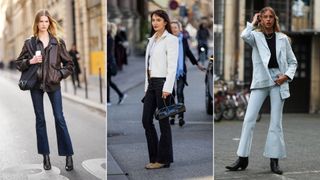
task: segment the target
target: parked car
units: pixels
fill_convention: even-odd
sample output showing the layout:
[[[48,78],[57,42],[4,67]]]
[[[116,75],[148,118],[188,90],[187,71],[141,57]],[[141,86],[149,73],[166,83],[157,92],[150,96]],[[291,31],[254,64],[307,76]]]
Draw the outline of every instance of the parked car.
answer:
[[[206,87],[205,88],[205,100],[206,110],[207,114],[213,115],[213,58],[214,60],[213,55],[209,58],[209,62],[206,70],[205,83]]]

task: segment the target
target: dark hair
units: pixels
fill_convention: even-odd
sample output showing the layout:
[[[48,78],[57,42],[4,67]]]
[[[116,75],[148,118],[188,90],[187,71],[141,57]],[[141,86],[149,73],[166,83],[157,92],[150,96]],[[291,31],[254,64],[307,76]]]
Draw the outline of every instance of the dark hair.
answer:
[[[158,9],[160,10],[156,10],[152,12],[150,16],[152,22],[152,16],[155,15],[156,15],[162,18],[167,23],[165,27],[165,28],[168,32],[172,34],[170,23],[170,20],[168,15],[164,10]],[[153,36],[155,32],[155,31],[152,26],[152,23],[151,26],[151,36]]]

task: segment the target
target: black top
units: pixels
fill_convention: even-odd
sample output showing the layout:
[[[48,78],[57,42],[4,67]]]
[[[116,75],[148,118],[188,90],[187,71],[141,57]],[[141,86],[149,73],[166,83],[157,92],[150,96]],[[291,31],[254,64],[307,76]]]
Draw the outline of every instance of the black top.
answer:
[[[264,34],[270,51],[271,52],[271,56],[269,61],[268,68],[277,68],[279,67],[276,56],[276,42],[275,33],[273,33],[269,35]]]
[[[113,57],[113,50],[114,40],[110,33],[107,33],[107,60],[110,60],[108,59]]]

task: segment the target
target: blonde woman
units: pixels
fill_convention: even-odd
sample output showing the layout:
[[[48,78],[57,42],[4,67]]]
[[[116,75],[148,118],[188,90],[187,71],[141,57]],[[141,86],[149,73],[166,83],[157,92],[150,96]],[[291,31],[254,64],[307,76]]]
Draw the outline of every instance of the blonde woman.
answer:
[[[266,7],[254,15],[252,23],[247,22],[247,26],[241,34],[242,39],[252,47],[253,76],[251,86],[251,92],[245,117],[243,124],[240,140],[237,153],[239,157],[236,162],[226,168],[232,171],[235,171],[239,169],[243,170],[247,168],[249,160],[248,158],[251,148],[253,132],[259,111],[266,97],[270,95],[271,107],[271,113],[270,124],[264,151],[264,156],[270,159],[270,168],[273,173],[279,174],[283,173],[278,164],[278,160],[286,157],[285,143],[284,142],[282,124],[282,116],[285,99],[289,98],[289,82],[293,80],[297,65],[297,60],[292,50],[290,42],[288,37],[280,31],[278,19],[272,7]]]
[[[184,37],[182,33],[182,26],[180,22],[176,20],[172,20],[174,21],[171,21],[171,29],[173,34],[178,37],[179,43],[178,61],[177,65],[176,82],[176,87],[177,85],[176,91],[178,103],[180,103],[184,104],[184,89],[185,85],[188,85],[187,80],[187,73],[186,58],[187,56],[192,64],[197,66],[199,70],[204,71],[205,71],[205,69],[200,63],[199,65],[197,61],[189,47],[188,43],[187,38]],[[184,117],[184,113],[183,112],[178,114],[178,116],[179,126],[183,126],[185,123]],[[173,125],[175,124],[175,118],[171,116],[170,120],[170,124]]]
[[[58,148],[58,152],[59,156],[66,156],[66,164],[65,169],[70,172],[73,168],[73,159],[72,161],[73,150],[71,140],[63,114],[60,81],[72,74],[73,68],[72,60],[66,48],[66,46],[63,40],[57,36],[57,31],[59,27],[58,23],[52,17],[47,10],[39,10],[36,14],[33,26],[33,36],[25,41],[21,52],[16,61],[17,67],[18,70],[23,71],[27,70],[32,65],[39,64],[39,67],[37,71],[37,84],[30,90],[36,121],[36,129],[38,153],[43,155],[43,168],[46,170],[51,170],[51,165],[49,155],[50,153],[45,120],[43,101],[44,92],[48,94],[52,106],[57,136]],[[34,52],[36,47],[37,52],[41,51],[40,54]]]

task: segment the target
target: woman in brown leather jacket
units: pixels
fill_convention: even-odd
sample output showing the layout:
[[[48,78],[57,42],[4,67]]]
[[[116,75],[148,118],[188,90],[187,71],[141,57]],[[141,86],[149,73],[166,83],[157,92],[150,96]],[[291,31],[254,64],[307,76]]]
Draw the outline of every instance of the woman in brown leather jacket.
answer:
[[[38,153],[43,155],[43,166],[45,170],[51,170],[51,165],[49,155],[50,154],[45,121],[43,101],[43,96],[46,91],[48,95],[52,106],[55,122],[58,146],[58,152],[60,156],[66,156],[66,164],[65,169],[70,172],[73,168],[73,159],[72,161],[73,150],[71,141],[63,114],[62,107],[62,101],[60,83],[61,80],[68,77],[73,72],[73,63],[66,48],[64,41],[57,36],[57,31],[59,27],[58,23],[53,19],[47,10],[39,10],[36,15],[33,26],[33,37],[25,41],[21,52],[16,61],[17,67],[18,70],[23,71],[27,70],[32,64],[39,64],[39,67],[37,71],[37,83],[30,91],[34,109],[36,120],[36,128]],[[33,53],[31,49],[37,50]]]

